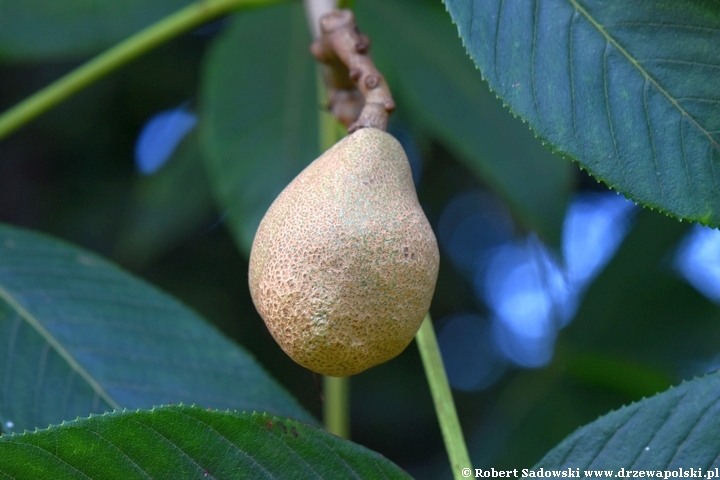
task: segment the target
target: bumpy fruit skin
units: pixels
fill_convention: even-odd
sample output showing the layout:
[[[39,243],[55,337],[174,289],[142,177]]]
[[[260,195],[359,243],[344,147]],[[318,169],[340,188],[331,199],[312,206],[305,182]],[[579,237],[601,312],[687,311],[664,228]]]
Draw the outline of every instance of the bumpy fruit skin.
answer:
[[[299,364],[320,374],[332,376],[349,376],[389,360],[403,351],[412,340],[429,308],[434,291],[439,267],[439,253],[435,236],[418,202],[407,157],[398,141],[382,130],[363,128],[344,138],[301,172],[276,199],[261,222],[252,246],[249,271],[250,290],[256,307],[273,336],[285,352]]]

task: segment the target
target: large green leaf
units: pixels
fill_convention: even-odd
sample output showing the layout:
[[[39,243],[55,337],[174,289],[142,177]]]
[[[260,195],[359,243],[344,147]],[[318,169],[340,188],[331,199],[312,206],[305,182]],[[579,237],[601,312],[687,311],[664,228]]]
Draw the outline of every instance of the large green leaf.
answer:
[[[359,27],[371,36],[373,43],[372,52],[384,74],[388,76],[394,94],[398,99],[400,115],[404,109],[430,134],[440,139],[460,156],[468,167],[505,198],[521,219],[540,233],[543,238],[558,244],[574,167],[538,143],[528,128],[513,118],[483,83],[473,64],[464,51],[450,20],[437,2],[402,0],[355,2]]]
[[[678,471],[678,469],[701,468],[703,472],[720,467],[720,373],[714,373],[682,384],[663,393],[617,410],[576,431],[545,456],[533,469],[557,470],[578,468],[582,476],[584,470],[612,470],[616,472],[621,469],[639,471]]]
[[[191,2],[191,0],[122,0],[5,0],[0,2],[0,58],[26,61],[54,57],[77,57],[87,55],[108,47]]]
[[[318,155],[317,115],[320,107],[317,100],[314,61],[309,52],[310,39],[302,4],[289,4],[244,13],[235,17],[228,29],[214,44],[205,67],[201,98],[201,139],[212,185],[218,201],[227,211],[233,233],[242,249],[247,253],[260,220],[274,199],[299,171]]]
[[[598,0],[486,0],[444,0],[468,50],[493,90],[554,149],[578,160],[588,171],[634,200],[682,218],[720,226],[720,190],[716,174],[720,167],[720,101],[718,77],[720,58],[720,9],[717,2],[688,0],[633,0],[616,3]]]
[[[0,410],[6,430],[20,430],[44,426],[91,413],[121,408],[146,408],[163,403],[199,403],[207,407],[261,410],[309,421],[314,421],[247,353],[177,301],[93,254],[56,240],[23,230],[0,225],[0,359]]]
[[[87,478],[118,479],[152,478],[165,479],[206,478],[224,479],[347,478],[410,478],[407,474],[379,454],[298,421],[263,414],[214,411],[198,407],[174,406],[156,408],[150,411],[115,412],[65,423],[37,432],[0,437],[0,473],[10,478],[35,480],[41,478],[64,479]]]

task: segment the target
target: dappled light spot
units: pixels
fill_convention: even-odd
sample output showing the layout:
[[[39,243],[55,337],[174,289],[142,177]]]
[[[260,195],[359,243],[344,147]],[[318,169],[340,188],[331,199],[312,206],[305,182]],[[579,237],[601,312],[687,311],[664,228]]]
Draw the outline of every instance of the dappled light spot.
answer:
[[[558,264],[536,238],[532,237],[525,241],[498,247],[494,252],[484,276],[478,279],[476,286],[495,315],[493,330],[495,341],[502,352],[511,360],[519,365],[527,367],[539,367],[548,363],[552,357],[554,341],[559,324],[575,313],[572,295]]]
[[[508,359],[523,367],[540,367],[552,361],[554,343],[558,330],[566,326],[574,317],[585,289],[614,255],[630,228],[635,206],[620,195],[608,194],[586,194],[577,196],[568,209],[563,229],[562,258],[555,258],[536,236],[532,235],[525,239],[505,243],[487,252],[487,268],[476,271],[475,288],[478,296],[484,300],[494,314],[493,335],[498,348]]]
[[[194,113],[187,111],[184,106],[175,109],[163,111],[155,115],[146,123],[138,137],[135,147],[135,160],[137,170],[144,175],[150,175],[158,171],[169,159],[181,141],[197,124],[197,118]]]
[[[592,280],[614,255],[617,249],[629,230],[632,216],[638,207],[621,195],[610,193],[589,193],[576,196],[568,209],[564,223],[562,249],[568,277],[571,283],[584,286]]]
[[[720,303],[720,231],[699,224],[694,226],[680,244],[674,259],[674,267],[688,282],[707,298],[716,303]]]

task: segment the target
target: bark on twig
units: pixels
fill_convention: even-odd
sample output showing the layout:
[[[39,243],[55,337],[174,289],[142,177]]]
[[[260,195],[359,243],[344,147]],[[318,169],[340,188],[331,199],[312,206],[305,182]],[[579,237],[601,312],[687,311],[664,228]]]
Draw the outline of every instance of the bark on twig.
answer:
[[[358,31],[352,12],[348,10],[334,10],[320,17],[320,36],[312,43],[311,50],[316,59],[324,64],[324,79],[328,87],[329,109],[341,122],[347,126],[350,133],[360,128],[371,127],[386,130],[389,114],[396,108],[388,86],[383,76],[377,69],[369,53],[370,41],[368,37]]]

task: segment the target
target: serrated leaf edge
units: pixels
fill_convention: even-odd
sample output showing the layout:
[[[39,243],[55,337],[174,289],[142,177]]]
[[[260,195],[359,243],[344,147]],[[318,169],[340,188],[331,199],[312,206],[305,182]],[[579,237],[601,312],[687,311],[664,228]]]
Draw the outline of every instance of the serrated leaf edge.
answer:
[[[135,409],[119,408],[101,413],[91,413],[85,417],[79,416],[72,420],[64,420],[58,424],[50,424],[44,428],[35,427],[33,431],[27,430],[20,432],[11,432],[0,435],[0,442],[15,437],[19,437],[41,433],[64,427],[71,426],[78,422],[92,419],[98,417],[104,417],[119,416],[125,414],[147,412],[147,413],[173,409],[182,407],[211,412],[211,411],[230,414],[249,414],[251,418],[264,418],[279,419],[290,422],[296,423],[305,427],[317,430],[325,431],[317,426],[291,417],[283,417],[268,412],[255,410],[251,411],[227,409],[216,409],[202,406],[195,404],[188,405],[181,402],[177,404],[167,404],[155,405],[148,409],[139,408]]]
[[[594,420],[578,427],[572,432],[567,435],[558,445],[561,445],[578,435],[584,429],[590,426],[601,419],[625,409],[632,408],[642,408],[641,402],[652,400],[658,396],[674,390],[684,385],[693,381],[712,376],[716,376],[720,377],[720,369],[700,375],[696,375],[689,379],[682,379],[679,384],[670,386],[665,390],[649,397],[644,396],[640,399],[620,406],[605,413],[600,415]],[[539,465],[545,457],[542,458],[535,466]],[[558,447],[556,446],[547,453],[549,453]]]
[[[709,219],[704,217],[693,218],[680,216],[663,208],[658,204],[640,202],[623,192],[615,185],[596,175],[584,166],[577,157],[568,152],[562,150],[540,134],[528,121],[517,113],[492,87],[480,68],[475,62],[464,39],[460,33],[459,26],[450,13],[446,0],[442,0],[446,12],[458,30],[458,36],[466,53],[479,73],[491,92],[513,116],[528,126],[534,137],[540,140],[541,144],[554,153],[577,164],[581,170],[585,172],[598,183],[602,183],[644,209],[658,212],[670,218],[680,221],[696,222],[707,227],[710,223]],[[711,138],[707,132],[691,117],[668,96],[665,91],[661,88],[645,73],[643,69],[639,68],[640,72],[650,81],[675,105],[679,108],[680,112],[689,119],[708,137],[716,148],[720,149],[720,144]],[[613,40],[611,43],[628,58],[626,53]],[[590,17],[586,16],[591,23],[595,24]],[[568,0],[575,6],[575,0]],[[598,30],[605,36],[604,31]]]

